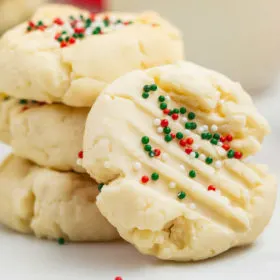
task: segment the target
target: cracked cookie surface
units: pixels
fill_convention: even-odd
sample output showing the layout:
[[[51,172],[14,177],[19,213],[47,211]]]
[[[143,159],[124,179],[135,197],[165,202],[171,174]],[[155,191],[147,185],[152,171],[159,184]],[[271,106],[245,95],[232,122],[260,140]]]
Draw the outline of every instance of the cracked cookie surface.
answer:
[[[70,106],[85,107],[90,107],[101,91],[116,78],[135,69],[142,69],[174,62],[183,58],[183,45],[180,34],[174,27],[154,13],[150,12],[137,15],[114,13],[91,15],[89,12],[65,5],[48,5],[38,10],[29,23],[24,23],[7,32],[0,40],[0,67],[2,71],[0,79],[0,92],[15,97],[47,102],[48,103],[61,102]]]
[[[3,161],[0,167],[0,222],[10,228],[22,233],[33,234],[40,238],[56,239],[61,238],[72,241],[108,241],[120,238],[115,230],[100,213],[96,206],[95,200],[99,191],[97,185],[88,175],[69,172],[63,173],[39,167],[24,159],[11,155]]]
[[[83,166],[91,176],[104,185],[97,199],[97,206],[110,223],[116,227],[122,237],[134,245],[139,251],[165,259],[181,261],[197,260],[212,257],[236,246],[252,243],[263,230],[272,215],[276,194],[275,178],[268,174],[265,166],[248,163],[246,158],[259,151],[264,137],[269,131],[268,123],[258,112],[249,96],[240,85],[218,73],[187,62],[181,62],[176,64],[153,68],[145,71],[134,71],[118,79],[104,90],[89,113],[85,129]]]
[[[11,146],[15,155],[28,159],[41,166],[47,167],[62,171],[73,171],[85,173],[85,171],[78,163],[78,156],[82,148],[82,141],[85,123],[89,110],[88,108],[77,108],[66,106],[62,104],[45,104],[45,103],[12,98],[2,96],[0,99],[0,140]]]

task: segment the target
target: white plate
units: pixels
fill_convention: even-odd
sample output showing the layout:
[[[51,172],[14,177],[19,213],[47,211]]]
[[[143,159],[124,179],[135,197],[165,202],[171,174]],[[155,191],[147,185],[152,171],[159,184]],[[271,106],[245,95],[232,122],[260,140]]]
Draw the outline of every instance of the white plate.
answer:
[[[267,279],[272,280],[280,278],[280,220],[278,216],[280,206],[278,202],[274,217],[269,226],[257,243],[249,247],[234,249],[218,257],[204,262],[185,264],[178,264],[171,262],[163,262],[147,256],[143,256],[131,246],[123,242],[91,244],[69,244],[62,246],[50,241],[38,240],[30,236],[24,236],[0,227],[0,280],[104,280],[113,280],[117,276],[122,276],[124,280],[165,280],[169,279],[200,280],[220,280]],[[267,139],[261,153],[257,156],[258,162],[268,163],[274,173],[280,173],[280,85],[277,85],[267,93],[254,97],[259,108],[271,123],[273,132]],[[0,146],[0,154],[2,155],[8,151]]]

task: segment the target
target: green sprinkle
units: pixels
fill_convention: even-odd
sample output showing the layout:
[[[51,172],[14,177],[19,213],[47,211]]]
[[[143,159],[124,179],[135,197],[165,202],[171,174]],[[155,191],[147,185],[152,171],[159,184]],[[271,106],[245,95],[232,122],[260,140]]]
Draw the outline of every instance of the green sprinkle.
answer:
[[[65,239],[61,237],[62,238],[58,238],[57,241],[59,245],[64,245],[65,243]]]
[[[116,22],[116,24],[122,23],[122,20],[118,19]]]
[[[185,128],[187,129],[191,129],[192,125],[192,123],[188,122],[185,123]]]
[[[37,26],[42,26],[43,25],[43,21],[38,21]]]
[[[80,39],[84,38],[85,35],[83,33],[79,33],[78,36],[78,38],[82,38]]]
[[[207,132],[207,138],[209,141],[212,137],[212,134],[209,132]]]
[[[104,183],[100,183],[99,185],[98,183],[98,189],[100,193],[104,185]]]
[[[141,139],[142,144],[148,144],[149,142],[149,137],[147,136],[143,136]]]
[[[143,98],[145,99],[149,98],[149,93],[145,92],[143,92],[142,95]]]
[[[84,20],[84,17],[81,13],[80,18],[82,20]]]
[[[189,129],[193,130],[197,128],[197,124],[194,122],[189,123],[191,124],[191,128]]]
[[[171,131],[172,130],[168,127],[164,127],[163,131],[165,134],[169,134]]]
[[[157,89],[157,85],[156,84],[152,84],[150,87],[151,92],[152,91],[156,91]]]
[[[176,134],[176,138],[178,139],[182,139],[184,137],[183,133],[179,132]]]
[[[165,97],[161,95],[161,96],[158,97],[158,101],[160,102],[164,102],[165,101]]]
[[[62,36],[61,38],[60,36],[57,40],[58,42],[62,42],[63,40]]]
[[[210,165],[211,163],[212,165],[213,159],[211,157],[207,157],[205,160],[206,163]]]
[[[145,85],[143,88],[143,89],[145,92],[149,92],[150,90],[150,86],[149,85]]]
[[[192,169],[189,173],[189,177],[194,178],[196,177],[196,172],[193,170]]]
[[[61,35],[62,34],[63,35],[67,34],[67,31],[62,31]]]
[[[160,109],[163,110],[167,108],[167,104],[163,102],[163,103],[160,104]]]
[[[197,152],[195,152],[195,158],[198,158],[199,157],[199,153]]]
[[[23,99],[20,99],[19,102],[19,104],[27,104],[28,103],[27,100]]]
[[[187,111],[185,107],[181,107],[180,109],[180,113],[183,114],[185,114]]]
[[[220,135],[217,133],[216,132],[213,136],[213,138],[219,140],[220,139]]]
[[[92,23],[91,19],[89,18],[87,19],[86,19],[85,23],[86,27],[90,27]]]
[[[154,157],[155,155],[156,154],[152,151],[150,151],[149,154],[150,157]]]
[[[73,37],[77,39],[79,37],[77,33],[75,33],[74,32]]]
[[[165,139],[166,142],[168,142],[172,141],[172,136],[169,134],[167,134],[164,139]]]
[[[207,139],[207,132],[206,134],[205,132],[201,134],[201,138],[205,140]]]
[[[101,28],[100,27],[96,27],[93,31],[92,34],[95,35],[100,33],[101,32]]]
[[[32,29],[31,25],[30,27],[29,25],[27,28],[27,31],[31,31]]]
[[[159,174],[157,173],[152,173],[151,178],[153,181],[157,181],[159,178]]]
[[[103,19],[104,26],[107,27],[110,25],[110,21],[105,19],[104,21]]]
[[[66,42],[69,42],[70,37],[68,36],[65,38]]]
[[[195,119],[196,116],[195,113],[191,112],[188,114],[188,119],[191,120]]]
[[[235,153],[234,150],[229,150],[227,154],[228,159],[229,158],[233,158]]]
[[[69,15],[69,19],[74,20],[75,20],[75,17],[71,15],[70,17]]]
[[[217,139],[213,138],[212,138],[210,142],[211,144],[216,145],[217,145],[218,141]]]
[[[172,114],[176,113],[177,114],[180,112],[179,109],[176,108],[172,110]]]
[[[177,196],[180,200],[184,199],[186,197],[186,193],[182,191],[178,193]]]
[[[152,149],[151,145],[148,144],[144,146],[144,150],[148,152],[152,150]]]

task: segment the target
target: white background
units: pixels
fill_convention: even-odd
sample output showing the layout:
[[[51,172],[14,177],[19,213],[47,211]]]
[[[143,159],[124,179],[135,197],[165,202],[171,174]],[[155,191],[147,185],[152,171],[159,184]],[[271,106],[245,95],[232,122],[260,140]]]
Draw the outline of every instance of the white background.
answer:
[[[151,257],[141,255],[130,245],[123,242],[101,244],[68,244],[62,247],[51,241],[38,240],[30,236],[24,236],[0,227],[0,280],[73,280],[113,280],[115,276],[122,276],[124,280],[150,280],[154,279],[165,280],[169,279],[204,280],[235,280],[252,279],[256,280],[263,279],[276,280],[280,279],[280,223],[279,214],[280,206],[278,201],[275,214],[269,226],[257,243],[247,248],[235,249],[213,259],[199,263],[181,264],[159,261]],[[280,82],[264,93],[253,95],[256,103],[260,110],[270,121],[272,128],[272,134],[266,138],[262,152],[257,156],[258,162],[270,164],[270,168],[276,175],[280,173]],[[0,145],[0,155],[3,156],[7,149]]]

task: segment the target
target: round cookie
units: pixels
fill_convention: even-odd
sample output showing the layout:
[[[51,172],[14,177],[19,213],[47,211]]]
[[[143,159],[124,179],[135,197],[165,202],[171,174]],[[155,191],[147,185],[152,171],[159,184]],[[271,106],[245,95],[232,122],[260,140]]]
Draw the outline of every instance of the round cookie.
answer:
[[[77,172],[86,172],[78,163],[78,155],[83,156],[80,152],[82,149],[82,141],[85,123],[89,110],[88,108],[78,108],[70,107],[60,104],[47,104],[4,97],[0,97],[0,140],[12,146],[15,155],[28,159],[42,166],[51,168],[62,171],[69,171],[73,170]]]
[[[263,166],[247,164],[243,159],[259,150],[264,136],[270,131],[267,122],[258,112],[249,96],[238,83],[233,82],[222,75],[191,63],[181,62],[176,64],[158,67],[144,71],[134,71],[118,79],[104,90],[89,113],[85,129],[83,165],[93,178],[105,184],[97,199],[97,206],[110,223],[115,226],[123,238],[136,246],[139,251],[165,259],[184,261],[205,259],[221,253],[233,247],[253,242],[262,231],[270,219],[274,207],[276,188],[274,177],[267,174]]]
[[[86,11],[65,5],[48,5],[38,10],[29,23],[24,23],[7,32],[0,41],[0,67],[2,71],[0,79],[0,92],[14,97],[42,101],[49,103],[61,102],[71,106],[87,107],[92,105],[94,101],[101,91],[116,78],[135,69],[144,69],[177,61],[183,58],[183,45],[180,34],[175,28],[156,14],[151,12],[136,15],[115,13],[93,15]]]
[[[0,22],[0,34],[17,24],[27,19],[38,7],[40,5],[45,2],[47,1],[45,0],[0,0],[0,15],[1,13]]]
[[[99,191],[96,183],[86,174],[78,174],[70,172],[66,173],[62,173],[48,169],[39,167],[24,159],[14,156],[10,156],[0,165],[0,222],[10,228],[22,233],[33,234],[40,238],[44,238],[53,239],[62,238],[73,241],[108,241],[120,238],[115,230],[100,213],[95,204],[96,197]]]

